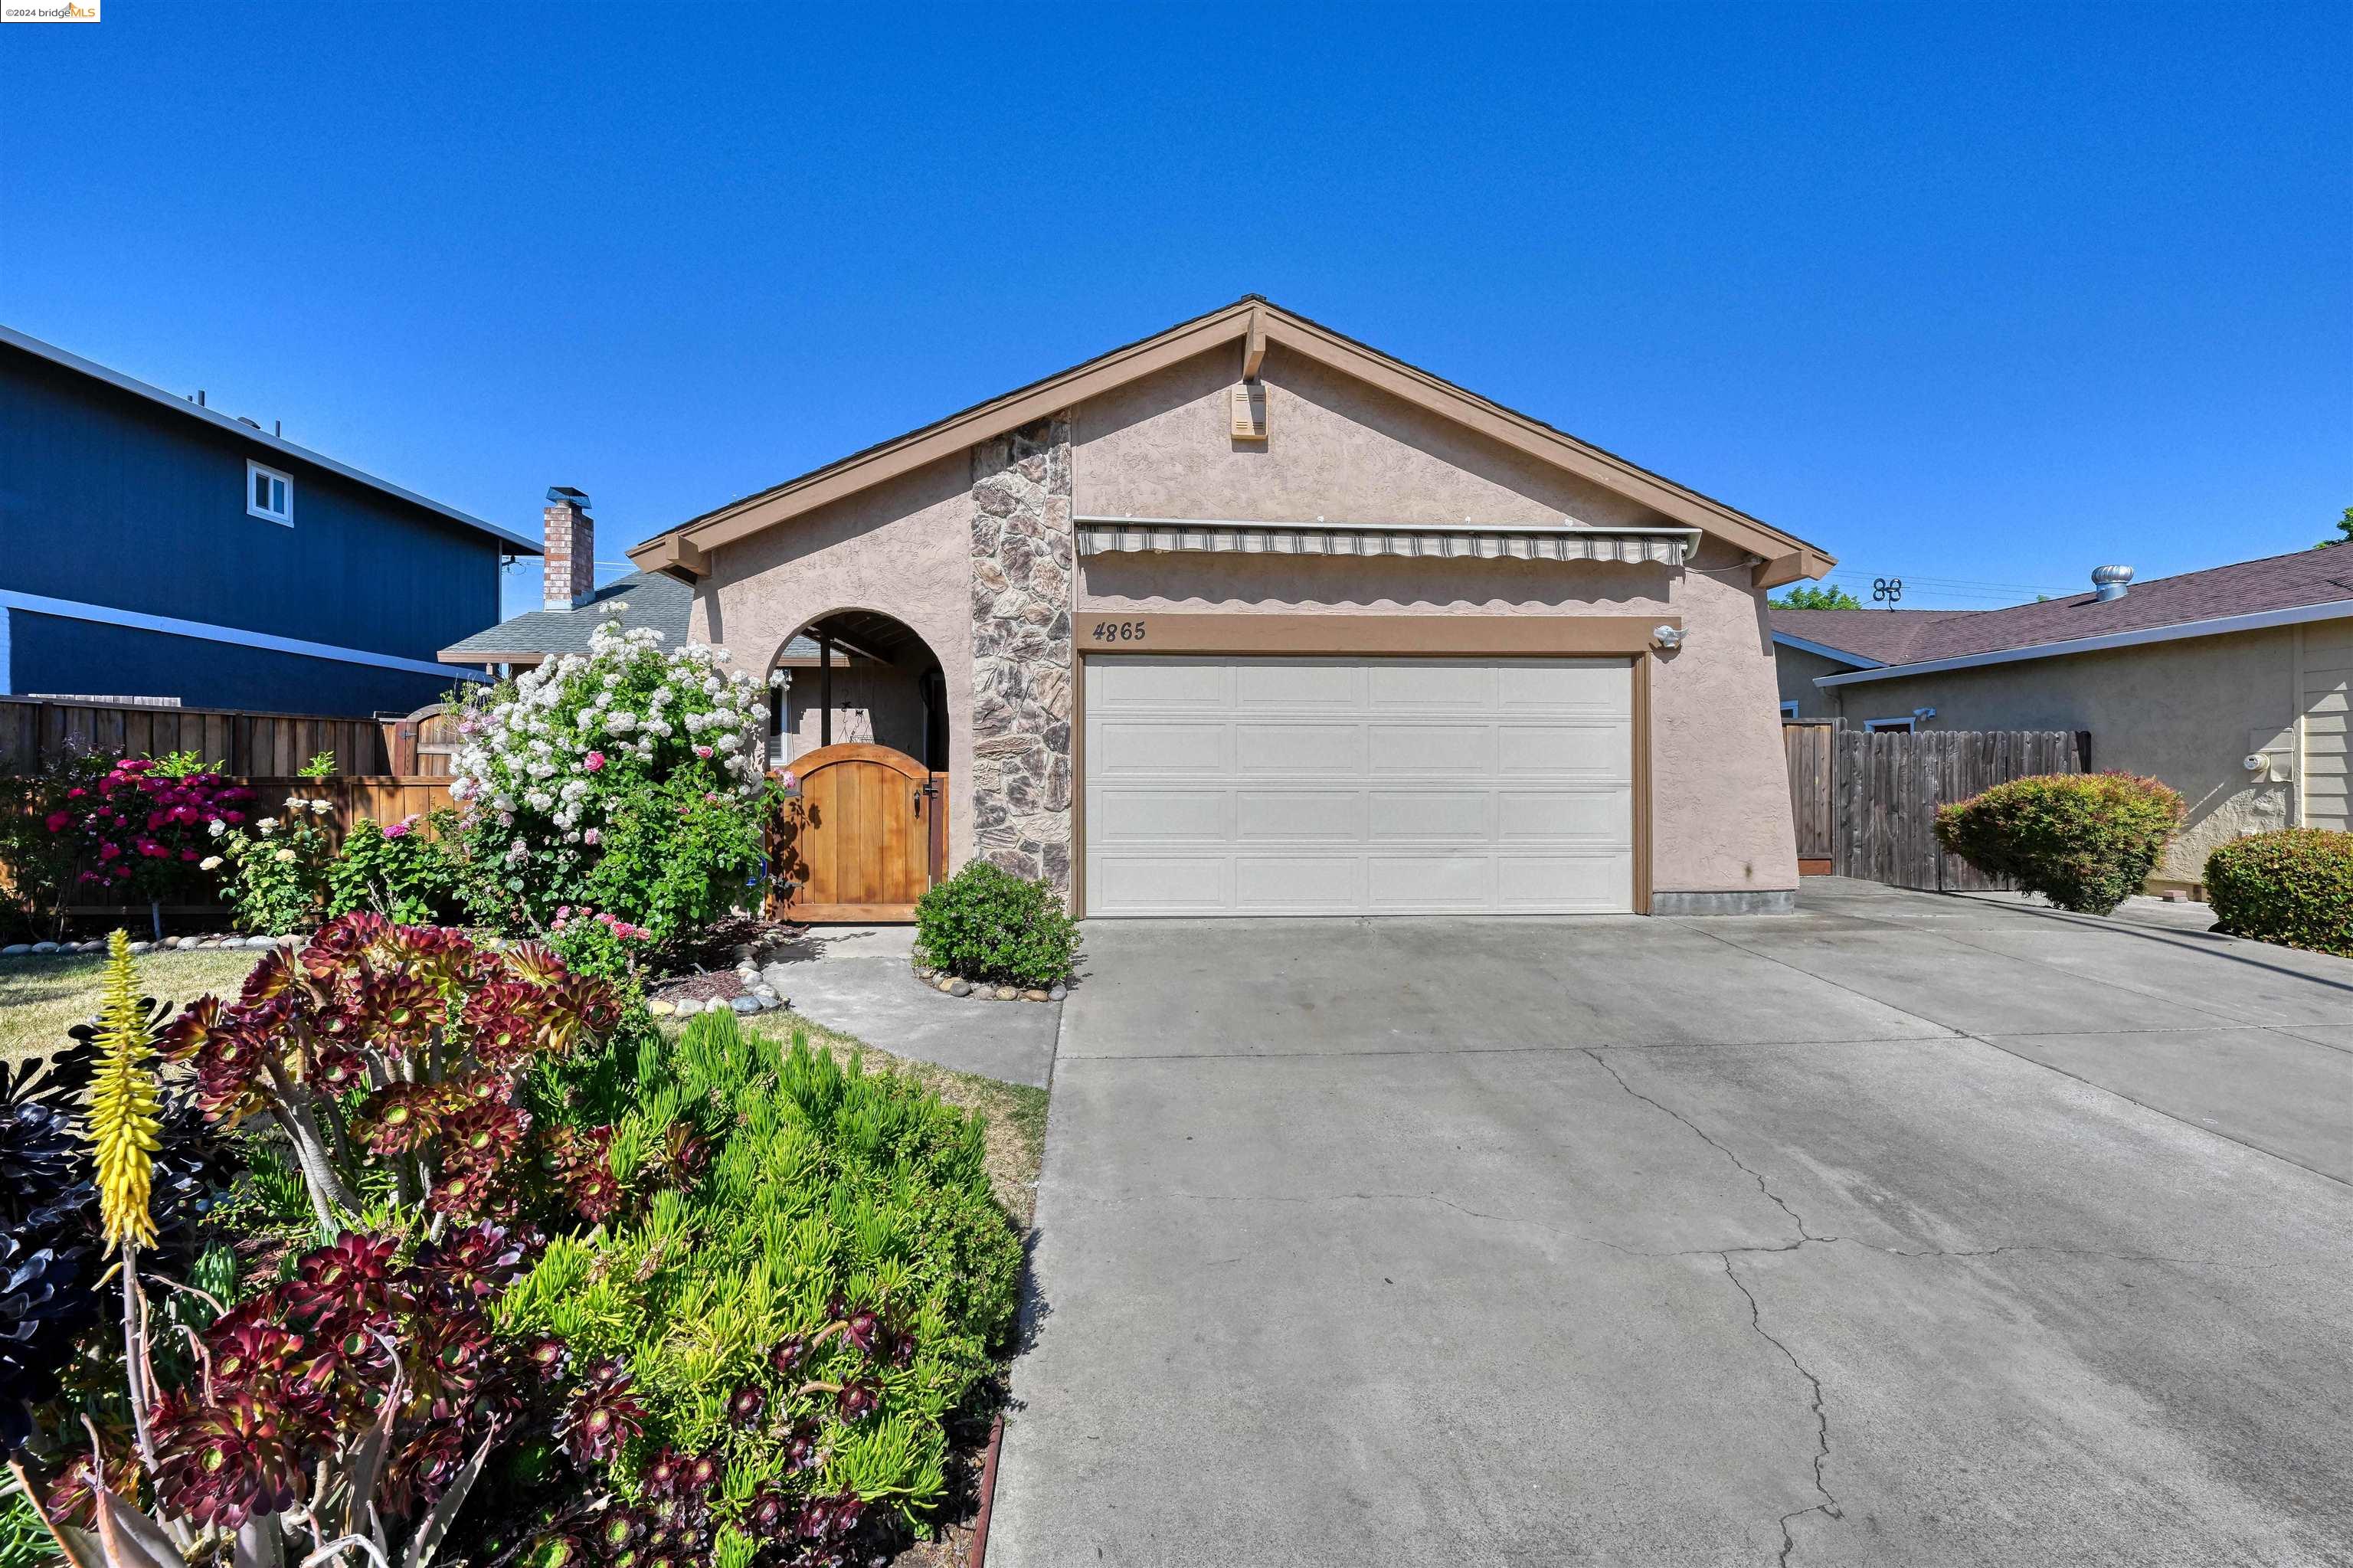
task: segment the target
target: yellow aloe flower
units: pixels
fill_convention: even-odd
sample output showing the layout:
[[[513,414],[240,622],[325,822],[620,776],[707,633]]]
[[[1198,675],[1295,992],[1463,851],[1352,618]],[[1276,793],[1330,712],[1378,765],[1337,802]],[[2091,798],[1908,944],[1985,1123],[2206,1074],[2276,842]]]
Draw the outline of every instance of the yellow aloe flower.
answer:
[[[93,1152],[102,1226],[108,1245],[154,1245],[156,1235],[150,1209],[153,1158],[160,1144],[160,1104],[152,1061],[154,1052],[150,1031],[140,1009],[127,934],[119,929],[111,934],[96,1043],[100,1057],[90,1093],[88,1131]]]

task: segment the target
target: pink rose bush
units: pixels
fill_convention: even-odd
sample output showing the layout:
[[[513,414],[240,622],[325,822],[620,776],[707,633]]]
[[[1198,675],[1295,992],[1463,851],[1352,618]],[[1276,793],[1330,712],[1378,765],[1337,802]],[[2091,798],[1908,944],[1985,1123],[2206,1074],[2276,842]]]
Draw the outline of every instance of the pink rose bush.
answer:
[[[545,930],[565,906],[598,908],[660,940],[725,913],[734,899],[756,902],[770,789],[762,772],[765,694],[754,678],[728,668],[727,652],[696,644],[665,651],[659,631],[607,622],[596,630],[588,655],[568,655],[493,688],[458,724],[466,743],[456,758],[451,793],[461,813],[469,859],[503,923],[512,930]]]
[[[203,877],[201,863],[210,853],[214,837],[244,821],[254,792],[195,764],[192,757],[124,758],[115,762],[96,784],[69,789],[64,804],[47,813],[43,823],[50,834],[79,841],[85,865],[77,874],[79,884],[127,899],[161,899],[194,887]]]

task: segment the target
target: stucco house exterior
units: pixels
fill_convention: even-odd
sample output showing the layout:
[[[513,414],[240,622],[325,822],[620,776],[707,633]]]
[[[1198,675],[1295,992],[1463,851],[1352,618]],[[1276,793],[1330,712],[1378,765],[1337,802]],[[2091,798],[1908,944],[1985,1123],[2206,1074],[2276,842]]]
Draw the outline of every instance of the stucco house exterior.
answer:
[[[1801,539],[1250,295],[1235,303],[671,528],[630,551],[635,565],[692,585],[691,632],[754,669],[775,669],[802,636],[866,647],[936,723],[948,784],[950,864],[977,856],[1053,882],[1088,916],[1755,910],[1789,907],[1798,880],[1764,595],[1833,564]]]
[[[2185,830],[2158,870],[2161,883],[2194,885],[2214,847],[2247,833],[2293,825],[2348,828],[2347,700],[2353,675],[2353,550],[2307,550],[2136,584],[2127,567],[2099,567],[2092,592],[1996,610],[1771,610],[1782,712],[1788,717],[1829,718],[1856,726],[2089,730],[2093,767],[2158,777],[2181,792],[2189,807]]]

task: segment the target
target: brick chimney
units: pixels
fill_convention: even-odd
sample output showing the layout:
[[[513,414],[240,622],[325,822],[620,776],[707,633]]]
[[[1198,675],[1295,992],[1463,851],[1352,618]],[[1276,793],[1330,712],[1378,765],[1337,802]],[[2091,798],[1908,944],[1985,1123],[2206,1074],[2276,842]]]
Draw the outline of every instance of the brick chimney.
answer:
[[[584,604],[593,596],[595,570],[594,525],[588,495],[576,488],[558,485],[548,489],[543,514],[544,540],[544,609],[567,609]]]

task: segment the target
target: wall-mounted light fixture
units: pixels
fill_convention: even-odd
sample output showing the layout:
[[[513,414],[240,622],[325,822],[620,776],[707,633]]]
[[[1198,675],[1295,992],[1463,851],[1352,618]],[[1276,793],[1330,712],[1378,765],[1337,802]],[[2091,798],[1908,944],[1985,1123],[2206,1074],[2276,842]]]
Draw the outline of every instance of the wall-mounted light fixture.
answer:
[[[1673,651],[1682,645],[1686,635],[1684,629],[1666,624],[1662,624],[1653,629],[1653,640],[1660,648],[1666,651]]]

